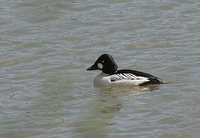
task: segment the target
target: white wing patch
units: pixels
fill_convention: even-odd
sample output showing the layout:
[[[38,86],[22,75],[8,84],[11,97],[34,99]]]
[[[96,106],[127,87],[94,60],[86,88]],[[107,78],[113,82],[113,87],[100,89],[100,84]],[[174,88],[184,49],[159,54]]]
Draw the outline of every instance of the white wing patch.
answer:
[[[115,74],[110,76],[110,79],[111,83],[116,84],[128,84],[139,85],[146,82],[150,81],[148,78],[140,76],[137,76],[131,73],[122,73],[118,74]]]
[[[123,73],[121,74],[117,74],[111,75],[111,81],[124,80],[139,80],[144,78],[146,77],[139,77],[133,74],[129,73]]]

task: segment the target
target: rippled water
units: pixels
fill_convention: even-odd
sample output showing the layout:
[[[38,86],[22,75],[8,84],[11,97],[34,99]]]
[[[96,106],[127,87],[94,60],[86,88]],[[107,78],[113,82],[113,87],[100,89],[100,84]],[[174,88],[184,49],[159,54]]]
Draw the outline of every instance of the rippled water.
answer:
[[[0,138],[23,138],[27,137],[36,138],[52,138],[79,137],[94,138],[111,137],[170,138],[200,138],[200,133],[200,76],[200,8],[199,0],[145,0],[141,1],[125,0],[102,0],[98,1],[86,0],[26,0],[0,0],[0,115]],[[86,70],[101,53],[111,53],[121,68],[130,68],[151,73],[169,82],[169,84],[157,86],[122,88],[94,88],[93,79],[98,72],[87,72]]]

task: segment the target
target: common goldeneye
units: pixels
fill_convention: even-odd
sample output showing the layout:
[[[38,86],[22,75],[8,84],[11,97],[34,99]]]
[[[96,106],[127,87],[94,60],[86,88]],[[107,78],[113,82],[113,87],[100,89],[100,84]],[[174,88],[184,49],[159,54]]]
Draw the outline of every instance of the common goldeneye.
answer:
[[[101,70],[102,72],[98,75],[95,77],[94,82],[96,85],[103,86],[110,86],[129,85],[134,85],[138,86],[150,84],[160,84],[165,82],[163,80],[162,82],[159,78],[147,73],[141,72],[139,71],[126,69],[118,70],[118,66],[111,55],[107,54],[102,54],[91,67],[90,67],[86,70]]]

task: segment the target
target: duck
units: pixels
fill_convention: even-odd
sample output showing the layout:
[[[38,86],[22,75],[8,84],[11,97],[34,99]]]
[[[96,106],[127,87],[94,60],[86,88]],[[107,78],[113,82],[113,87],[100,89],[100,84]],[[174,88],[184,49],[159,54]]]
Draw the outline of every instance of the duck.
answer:
[[[89,71],[95,70],[99,70],[102,72],[94,78],[94,84],[98,86],[106,86],[110,87],[115,86],[142,86],[152,84],[161,84],[166,83],[157,77],[148,73],[143,72],[135,70],[128,69],[124,69],[118,70],[118,66],[113,58],[110,54],[104,54],[100,55],[93,65],[86,69]]]

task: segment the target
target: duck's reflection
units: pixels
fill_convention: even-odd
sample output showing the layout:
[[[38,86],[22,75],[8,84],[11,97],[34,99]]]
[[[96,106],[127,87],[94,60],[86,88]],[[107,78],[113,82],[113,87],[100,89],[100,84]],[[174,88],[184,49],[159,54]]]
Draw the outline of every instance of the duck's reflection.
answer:
[[[107,137],[110,135],[110,131],[112,131],[112,129],[117,129],[117,124],[113,118],[117,116],[120,112],[123,107],[123,98],[127,96],[133,96],[133,100],[135,96],[144,93],[149,92],[158,88],[158,86],[154,85],[150,85],[147,87],[123,87],[103,88],[98,87],[96,90],[97,95],[95,103],[92,103],[93,107],[91,111],[89,112],[88,113],[84,119],[84,121],[80,121],[79,124],[78,131],[80,135],[81,132],[81,135],[88,138],[91,137]]]

